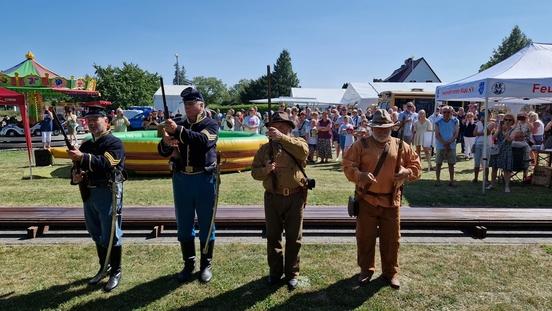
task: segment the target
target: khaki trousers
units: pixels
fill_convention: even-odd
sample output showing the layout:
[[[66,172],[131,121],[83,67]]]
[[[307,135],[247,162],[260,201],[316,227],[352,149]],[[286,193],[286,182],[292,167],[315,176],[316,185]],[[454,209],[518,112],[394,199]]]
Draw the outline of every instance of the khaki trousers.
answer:
[[[375,252],[376,238],[379,234],[381,263],[382,267],[382,274],[387,277],[391,278],[399,272],[398,256],[400,241],[400,221],[399,208],[376,207],[370,205],[364,201],[360,200],[359,214],[357,218],[356,230],[357,248],[357,260],[362,272],[375,271]]]
[[[290,278],[298,275],[300,259],[299,254],[302,242],[302,235],[303,213],[306,201],[306,194],[305,190],[287,196],[266,192],[264,196],[264,202],[266,225],[267,251],[267,258],[271,276],[278,277],[285,273],[286,277]],[[282,234],[284,230],[286,239],[285,248],[285,261],[284,257],[282,243]]]

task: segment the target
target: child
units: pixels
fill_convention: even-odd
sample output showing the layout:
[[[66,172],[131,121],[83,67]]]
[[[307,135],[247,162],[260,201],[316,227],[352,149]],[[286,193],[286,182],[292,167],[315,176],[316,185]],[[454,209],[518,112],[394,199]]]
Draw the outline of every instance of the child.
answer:
[[[306,131],[305,132],[306,134],[309,151],[307,159],[307,163],[311,164],[315,163],[314,157],[317,146],[318,135],[317,124],[317,120],[313,118],[310,121],[307,125]]]

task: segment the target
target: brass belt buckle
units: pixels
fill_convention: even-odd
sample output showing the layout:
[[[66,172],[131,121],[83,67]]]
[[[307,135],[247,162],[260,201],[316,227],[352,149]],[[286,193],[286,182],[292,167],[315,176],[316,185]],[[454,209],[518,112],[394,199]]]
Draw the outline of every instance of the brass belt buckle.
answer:
[[[283,188],[283,195],[285,196],[289,196],[290,194],[290,189],[288,188]]]
[[[191,166],[186,166],[185,168],[185,172],[188,173],[192,173],[193,171],[193,167]]]

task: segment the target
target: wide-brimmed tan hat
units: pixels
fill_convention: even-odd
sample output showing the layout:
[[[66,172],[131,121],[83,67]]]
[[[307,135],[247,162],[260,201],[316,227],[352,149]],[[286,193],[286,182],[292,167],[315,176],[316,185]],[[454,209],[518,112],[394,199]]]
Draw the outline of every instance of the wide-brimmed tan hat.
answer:
[[[377,109],[373,115],[372,119],[368,124],[368,126],[375,128],[387,128],[395,126],[397,123],[393,122],[389,113],[384,109]]]
[[[270,122],[266,123],[266,126],[270,127],[271,126],[275,123],[279,123],[278,122],[282,123],[286,123],[293,129],[295,128],[295,124],[289,118],[288,114],[285,112],[277,112],[273,114]]]

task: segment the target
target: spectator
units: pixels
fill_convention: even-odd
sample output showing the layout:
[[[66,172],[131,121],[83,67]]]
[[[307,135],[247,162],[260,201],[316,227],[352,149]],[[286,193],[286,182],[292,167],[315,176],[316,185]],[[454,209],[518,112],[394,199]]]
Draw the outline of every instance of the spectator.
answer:
[[[111,124],[113,127],[113,131],[116,132],[127,132],[127,129],[129,125],[130,127],[130,123],[127,117],[124,116],[123,111],[121,108],[117,108],[116,111],[116,115],[111,122]]]
[[[257,116],[256,111],[254,108],[250,108],[249,111],[249,115],[245,117],[244,121],[242,125],[244,127],[244,131],[254,133],[259,133],[260,121],[259,117]]]
[[[351,122],[351,117],[349,116],[344,116],[343,120],[343,124],[340,126],[339,131],[339,135],[344,137],[343,141],[343,145],[341,146],[343,153],[344,154],[347,149],[351,146],[354,141],[354,135],[353,137],[354,128],[350,122]]]
[[[51,140],[53,128],[53,115],[51,111],[47,109],[45,109],[42,122],[41,123],[40,127],[42,138],[43,148],[45,149],[49,149],[51,145]]]
[[[547,149],[551,149],[552,147],[552,121],[549,121],[547,125],[545,126],[544,131],[544,148]]]
[[[317,145],[318,157],[320,157],[322,163],[327,163],[332,157],[332,150],[331,146],[332,134],[332,121],[328,117],[328,112],[324,111],[322,114],[322,119],[318,121],[317,127],[318,129],[318,140]]]
[[[77,117],[74,113],[72,108],[68,107],[66,110],[65,118],[66,120],[67,134],[71,144],[74,146],[78,146],[78,142],[76,134],[77,134],[77,128],[78,124],[77,121]]]
[[[448,185],[452,187],[455,186],[454,181],[454,168],[456,161],[456,152],[455,148],[457,136],[458,136],[459,128],[458,120],[456,118],[452,118],[452,109],[449,105],[442,108],[443,117],[436,122],[435,126],[436,148],[436,180],[437,178],[436,186],[440,185],[440,172],[443,161],[446,160],[448,164],[449,176],[450,180]]]
[[[463,128],[464,132],[460,131],[462,133],[464,142],[464,153],[465,159],[471,160],[473,157],[472,149],[476,138],[474,134],[476,126],[476,124],[474,120],[474,116],[472,112],[468,112],[465,116]]]
[[[401,112],[398,116],[398,121],[401,122],[402,130],[403,141],[407,143],[407,144],[411,144],[413,139],[413,129],[414,125],[417,120],[418,116],[415,110],[416,108],[412,102],[408,102],[405,106],[405,111]]]
[[[233,131],[235,130],[235,126],[234,111],[233,109],[229,109],[226,114],[224,120],[222,120],[221,127],[222,130],[229,131]]]
[[[467,118],[467,114],[465,112],[463,107],[459,107],[457,112],[456,117],[459,121],[459,136],[456,142],[461,144],[461,153],[465,154],[466,153],[464,136]],[[472,115],[473,117],[473,112]]]
[[[351,118],[351,122],[350,122],[353,126],[355,130],[358,128],[361,122],[361,117],[359,114],[357,109],[353,109]]]
[[[538,114],[534,112],[530,112],[528,115],[530,124],[532,129],[532,139],[534,143],[534,144],[539,146],[543,143],[544,135],[544,125],[542,121],[539,118]]]
[[[495,147],[491,147],[493,144],[492,134],[496,127],[495,123],[491,121],[491,115],[492,114],[488,113],[488,118],[485,123],[484,119],[477,121],[473,134],[475,139],[474,144],[474,153],[473,157],[474,161],[474,179],[471,181],[475,183],[479,181],[478,179],[483,157],[485,128],[486,128],[488,140],[487,145],[486,160],[485,164],[484,179],[486,184],[488,182],[489,166],[491,154],[491,150],[495,151]]]
[[[505,114],[502,125],[499,125],[497,130],[493,137],[497,143],[499,151],[498,154],[491,156],[489,165],[492,169],[491,178],[491,182],[487,188],[489,191],[495,187],[498,169],[502,169],[504,176],[505,192],[507,193],[511,192],[509,187],[511,175],[513,168],[512,136],[514,129],[514,124],[515,120],[513,114]]]
[[[157,120],[156,112],[151,112],[144,120],[142,123],[142,127],[146,130],[156,130],[158,125]]]
[[[241,111],[236,111],[234,119],[235,131],[243,131],[243,115]]]
[[[318,139],[318,131],[317,124],[318,120],[314,117],[310,120],[307,120],[308,123],[306,127],[306,138],[309,149],[309,154],[308,152],[307,160],[309,164],[313,164],[317,162],[315,161],[314,157],[316,152]],[[315,113],[313,113],[313,117],[314,116]]]
[[[414,135],[413,144],[416,148],[417,154],[421,157],[421,152],[423,147],[424,154],[426,159],[428,163],[428,171],[432,170],[431,157],[431,142],[433,133],[432,131],[433,127],[430,121],[426,117],[426,113],[423,109],[418,112],[418,119],[415,123],[413,129]]]
[[[305,139],[306,141],[306,133],[309,122],[306,117],[306,113],[305,111],[301,111],[298,118],[297,117],[296,127],[292,132],[293,136],[297,137],[301,137]]]

